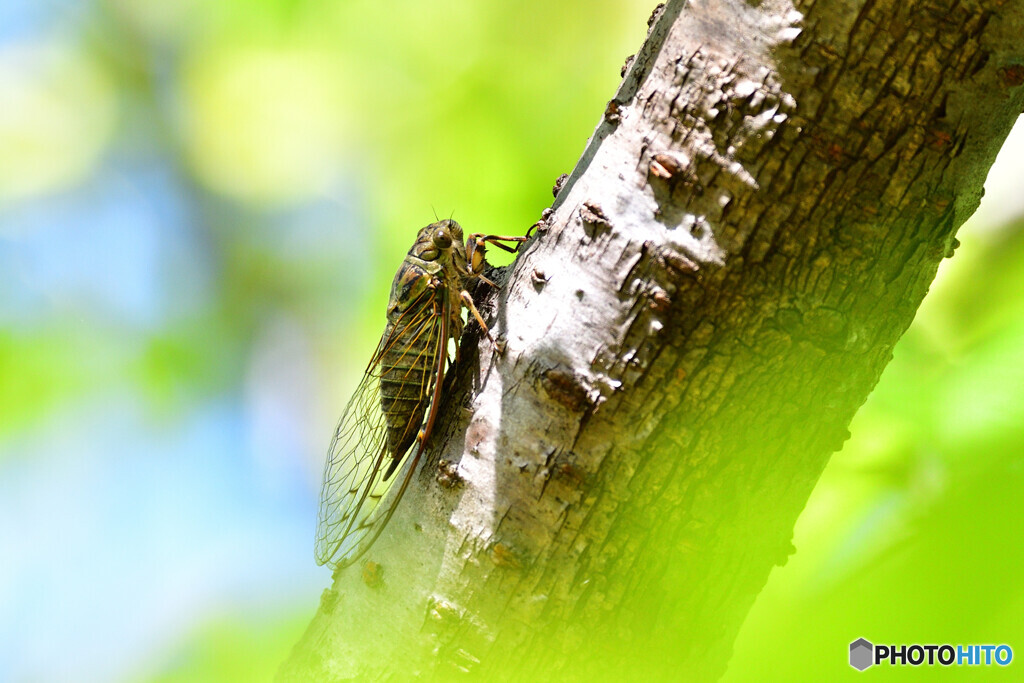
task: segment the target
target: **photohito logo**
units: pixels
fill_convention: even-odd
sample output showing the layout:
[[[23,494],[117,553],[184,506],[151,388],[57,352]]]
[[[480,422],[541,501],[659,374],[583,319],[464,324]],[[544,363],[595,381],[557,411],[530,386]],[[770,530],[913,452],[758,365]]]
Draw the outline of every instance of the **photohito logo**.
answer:
[[[851,642],[849,648],[849,662],[851,667],[863,671],[876,664],[887,664],[895,666],[907,665],[916,666],[924,664],[928,665],[987,666],[994,665],[1005,666],[1011,664],[1013,657],[1012,647],[1005,644],[998,645],[986,644],[958,645],[913,644],[909,645],[874,645],[863,637]]]

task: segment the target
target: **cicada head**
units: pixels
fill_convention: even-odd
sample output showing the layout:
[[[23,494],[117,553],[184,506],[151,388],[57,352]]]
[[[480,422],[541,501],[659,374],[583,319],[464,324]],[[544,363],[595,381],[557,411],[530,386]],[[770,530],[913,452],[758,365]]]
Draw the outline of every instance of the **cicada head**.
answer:
[[[450,219],[446,219],[424,227],[420,230],[415,243],[410,251],[410,255],[426,261],[444,261],[446,256],[450,255],[453,244],[462,246],[463,234],[461,226],[455,221]]]

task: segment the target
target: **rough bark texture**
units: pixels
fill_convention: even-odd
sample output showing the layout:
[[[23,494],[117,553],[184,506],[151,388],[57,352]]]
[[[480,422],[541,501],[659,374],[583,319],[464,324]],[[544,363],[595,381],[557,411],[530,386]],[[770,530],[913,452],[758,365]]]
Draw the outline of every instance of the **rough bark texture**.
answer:
[[[725,669],[734,637],[773,566],[787,560],[794,523],[831,453],[843,445],[851,417],[870,392],[926,292],[942,257],[953,254],[955,230],[978,206],[986,173],[1024,102],[1024,4],[1007,0],[696,0],[670,2],[660,15],[541,231],[505,274],[508,283],[490,299],[497,329],[507,336],[507,352],[495,357],[485,343],[462,363],[423,468],[366,563],[338,573],[307,633],[279,674],[282,680],[384,679],[470,670],[486,680],[553,680],[715,678]]]

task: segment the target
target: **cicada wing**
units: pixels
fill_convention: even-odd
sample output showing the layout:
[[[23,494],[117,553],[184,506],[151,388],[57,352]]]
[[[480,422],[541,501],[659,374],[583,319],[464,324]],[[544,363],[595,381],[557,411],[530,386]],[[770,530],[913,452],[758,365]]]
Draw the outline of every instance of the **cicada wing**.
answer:
[[[388,449],[388,427],[381,396],[383,360],[396,349],[411,365],[418,355],[429,354],[429,368],[437,368],[439,355],[443,356],[447,342],[444,316],[434,314],[431,305],[412,307],[419,311],[405,320],[400,320],[382,338],[361,381],[339,421],[328,452],[321,495],[316,542],[316,559],[318,564],[339,567],[351,564],[370,547],[386,524],[405,490],[415,467],[415,461],[396,476],[384,476],[392,471],[393,458]],[[410,374],[416,381],[424,406],[430,401],[443,370],[443,361],[439,371]],[[405,427],[412,435],[419,431],[422,419]],[[405,452],[396,454],[399,459],[405,458]]]
[[[357,538],[350,533],[353,527],[358,528],[361,509],[368,513],[372,511],[373,503],[364,506],[386,456],[385,447],[386,430],[379,400],[379,377],[367,371],[346,407],[333,436],[326,461],[321,496],[316,542],[316,557],[318,564],[333,564],[350,552]]]

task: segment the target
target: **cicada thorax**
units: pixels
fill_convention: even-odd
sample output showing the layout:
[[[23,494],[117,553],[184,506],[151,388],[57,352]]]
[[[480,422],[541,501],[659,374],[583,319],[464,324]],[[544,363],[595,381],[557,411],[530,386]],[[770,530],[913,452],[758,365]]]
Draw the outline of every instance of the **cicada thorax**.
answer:
[[[379,361],[381,405],[387,428],[386,450],[391,460],[386,466],[384,478],[389,478],[410,446],[415,442],[431,399],[432,390],[443,371],[443,355],[447,354],[448,339],[454,339],[457,345],[462,330],[461,307],[459,296],[464,284],[465,254],[461,230],[454,221],[444,221],[423,229],[395,277],[388,309],[388,325],[383,338],[389,342],[380,351]],[[451,239],[438,239],[438,230]]]

